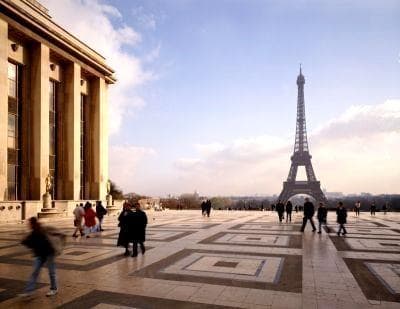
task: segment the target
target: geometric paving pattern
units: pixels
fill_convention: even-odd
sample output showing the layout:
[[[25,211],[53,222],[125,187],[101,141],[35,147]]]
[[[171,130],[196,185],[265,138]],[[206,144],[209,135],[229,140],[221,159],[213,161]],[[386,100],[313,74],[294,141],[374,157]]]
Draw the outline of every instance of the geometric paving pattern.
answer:
[[[347,228],[348,234],[344,237],[337,237],[336,214],[328,212],[328,233],[317,234],[312,232],[310,226],[301,234],[302,212],[292,213],[292,223],[279,223],[276,212],[266,211],[212,211],[210,217],[202,217],[200,210],[170,211],[147,213],[149,221],[146,238],[146,253],[135,258],[123,256],[124,249],[116,246],[119,231],[117,217],[106,216],[103,226],[104,232],[92,234],[90,238],[71,238],[74,229],[71,218],[51,222],[69,235],[64,253],[56,259],[59,294],[51,298],[44,297],[49,285],[47,269],[42,270],[36,292],[37,296],[27,301],[15,297],[24,287],[32,269],[31,252],[19,244],[26,232],[26,224],[1,224],[0,229],[0,308],[95,308],[99,309],[144,308],[247,308],[263,309],[274,308],[400,308],[400,213],[377,213],[376,218],[362,212],[359,218],[349,211]]]

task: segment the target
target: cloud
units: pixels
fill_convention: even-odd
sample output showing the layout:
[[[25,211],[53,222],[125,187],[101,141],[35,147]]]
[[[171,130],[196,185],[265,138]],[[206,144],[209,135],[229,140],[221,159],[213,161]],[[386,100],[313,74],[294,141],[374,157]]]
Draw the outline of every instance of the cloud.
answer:
[[[145,105],[144,100],[138,94],[138,88],[144,84],[156,78],[156,74],[150,70],[144,68],[144,61],[132,53],[127,51],[127,48],[136,46],[141,43],[142,38],[140,34],[131,27],[124,23],[123,15],[116,7],[106,4],[99,0],[42,0],[41,2],[48,8],[50,13],[54,20],[84,42],[104,56],[108,65],[116,71],[117,83],[109,88],[109,130],[110,134],[114,134],[118,132],[125,117]],[[151,61],[159,54],[155,55],[153,50],[153,54],[150,58]]]
[[[393,193],[399,192],[400,174],[400,160],[398,154],[400,150],[400,100],[389,100],[381,104],[352,106],[339,117],[333,119],[310,134],[309,139],[313,164],[317,177],[328,191],[341,191],[346,193],[359,192],[367,192],[378,193],[386,192]],[[181,182],[176,186],[191,192],[194,187],[207,194],[251,194],[260,193],[268,194],[279,193],[289,170],[294,141],[272,136],[259,136],[255,137],[237,139],[229,143],[213,143],[194,146],[198,153],[198,157],[178,159],[175,163]]]
[[[135,188],[135,183],[137,183],[138,175],[137,170],[141,162],[149,158],[153,157],[157,155],[156,151],[152,148],[143,147],[139,147],[131,145],[115,145],[110,147],[109,153],[110,167],[110,179],[116,182],[118,186],[128,191]]]

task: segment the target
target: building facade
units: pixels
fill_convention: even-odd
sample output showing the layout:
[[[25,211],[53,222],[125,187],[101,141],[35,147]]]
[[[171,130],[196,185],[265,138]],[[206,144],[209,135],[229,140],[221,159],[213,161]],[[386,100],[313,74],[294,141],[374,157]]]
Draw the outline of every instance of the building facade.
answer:
[[[113,70],[107,66],[103,57],[54,22],[46,9],[35,0],[0,0],[0,221],[12,212],[23,219],[40,210],[42,197],[46,192],[46,178],[50,174],[51,184],[50,194],[53,201],[53,206],[63,211],[79,200],[92,200],[105,199],[108,174],[107,94],[109,85],[115,82]]]

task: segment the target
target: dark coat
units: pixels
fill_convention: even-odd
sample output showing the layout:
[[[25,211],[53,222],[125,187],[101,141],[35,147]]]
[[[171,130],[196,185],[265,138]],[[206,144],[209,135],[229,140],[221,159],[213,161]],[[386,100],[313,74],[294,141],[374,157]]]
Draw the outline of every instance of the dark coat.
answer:
[[[120,230],[118,239],[117,244],[117,246],[120,246],[127,247],[130,241],[130,236],[131,232],[130,225],[130,218],[132,214],[133,214],[131,210],[126,210],[126,209],[121,212],[121,213],[118,218]]]
[[[313,203],[311,202],[305,202],[304,205],[304,217],[311,218],[313,217],[315,212]]]
[[[347,210],[344,208],[338,208],[337,211],[337,223],[341,224],[345,224],[347,221]]]
[[[107,210],[105,209],[101,203],[98,203],[96,206],[96,216],[100,219],[101,219],[107,214]]]
[[[317,217],[319,222],[326,222],[327,220],[327,208],[325,207],[319,207],[317,211]]]
[[[279,213],[283,213],[284,211],[284,204],[282,203],[278,203],[276,206],[276,211]]]
[[[131,222],[129,223],[131,230],[130,235],[130,239],[131,241],[144,242],[146,237],[147,216],[146,215],[142,210],[137,210],[131,214],[128,219]]]
[[[286,205],[286,211],[287,213],[291,213],[293,209],[293,208],[292,204],[289,200]]]
[[[45,259],[49,256],[55,254],[55,252],[45,232],[41,230],[37,231],[32,231],[22,242],[22,244],[29,248],[33,251],[34,255],[41,258],[41,259]]]

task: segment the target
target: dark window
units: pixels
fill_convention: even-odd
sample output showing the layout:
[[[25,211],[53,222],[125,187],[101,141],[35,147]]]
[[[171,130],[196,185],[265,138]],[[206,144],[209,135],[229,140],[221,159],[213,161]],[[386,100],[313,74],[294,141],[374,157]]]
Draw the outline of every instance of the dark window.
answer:
[[[19,181],[21,160],[20,159],[20,146],[19,129],[21,125],[21,103],[20,94],[21,90],[20,83],[21,68],[17,65],[10,62],[8,64],[8,118],[7,141],[8,154],[7,179],[7,200],[15,200],[19,199],[20,186]]]
[[[50,193],[53,199],[57,199],[57,138],[57,129],[58,125],[57,116],[58,109],[57,98],[57,82],[50,79],[49,86],[49,173],[51,177],[52,181],[52,185]]]

